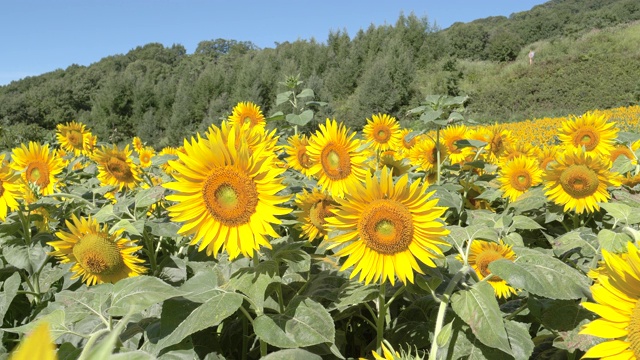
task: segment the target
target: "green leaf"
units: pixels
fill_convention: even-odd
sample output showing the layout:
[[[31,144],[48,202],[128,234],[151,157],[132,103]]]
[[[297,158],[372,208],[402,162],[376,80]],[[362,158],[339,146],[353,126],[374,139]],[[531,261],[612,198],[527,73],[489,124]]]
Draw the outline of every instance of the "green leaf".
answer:
[[[637,208],[633,208],[626,204],[618,202],[613,203],[599,203],[600,206],[606,210],[608,214],[618,221],[621,221],[628,225],[640,223],[640,212]]]
[[[509,228],[524,230],[529,230],[542,229],[543,227],[542,226],[532,219],[528,217],[520,215],[516,215],[513,217],[513,221]]]
[[[313,118],[313,111],[311,110],[306,110],[299,114],[300,115],[292,114],[287,114],[286,117],[286,121],[294,125],[303,126],[310,122]]]
[[[158,341],[157,345],[157,349],[162,349],[180,342],[187,336],[196,332],[218,325],[225,319],[237,311],[242,304],[243,299],[242,295],[236,293],[220,292],[212,297],[189,314],[177,327],[172,333]]]
[[[2,293],[0,293],[0,319],[4,319],[4,317],[11,303],[16,295],[21,283],[19,272],[15,272],[8,278],[4,281],[3,286]]]
[[[161,302],[172,297],[184,295],[183,292],[165,283],[157,278],[143,275],[124,279],[117,282],[113,288],[113,296],[112,305],[108,312],[113,316],[123,316],[132,311],[135,313],[143,310],[154,304]]]
[[[451,305],[456,314],[469,325],[474,335],[485,345],[499,349],[507,353],[511,353],[511,348],[509,344],[507,333],[503,322],[501,313],[492,286],[486,282],[480,282],[475,284],[468,290],[462,290],[452,295],[451,300]]]
[[[575,229],[565,234],[550,241],[555,255],[560,256],[574,249],[578,249],[580,253],[585,257],[593,257],[597,253],[598,241],[595,234],[594,235],[591,229],[582,228],[578,229]]]
[[[144,226],[144,224],[143,220],[139,220],[133,223],[126,219],[122,219],[112,226],[109,231],[111,235],[112,234],[116,232],[116,231],[122,229],[131,235],[133,235],[142,236],[141,231],[139,231],[137,227],[139,227],[139,222],[142,221],[142,225]]]
[[[505,326],[508,335],[509,341],[512,351],[510,354],[516,359],[530,359],[530,358],[535,346],[529,334],[529,324],[512,321],[505,321]]]
[[[482,148],[486,146],[488,142],[477,140],[469,140],[465,139],[463,140],[459,140],[455,141],[455,143],[456,147],[461,148],[467,147]]]
[[[273,283],[282,281],[277,274],[277,265],[275,261],[262,261],[257,267],[241,269],[232,275],[229,281],[229,287],[245,294],[252,300],[252,305],[258,306],[254,310],[259,313],[263,311],[267,287]]]
[[[526,290],[531,293],[553,299],[577,299],[589,294],[589,286],[590,282],[587,277],[558,259],[549,255],[532,250],[514,247],[513,249],[517,256],[515,261],[501,259],[494,261],[489,264],[490,271],[503,279],[514,288]]]
[[[312,97],[316,96],[315,95],[313,90],[309,88],[304,88],[300,93],[296,95],[297,98]]]
[[[114,208],[112,204],[108,204],[100,208],[100,209],[97,213],[93,215],[93,218],[99,222],[102,223],[106,222],[117,217],[115,216],[114,212]]]
[[[438,347],[444,347],[449,341],[452,335],[452,330],[453,320],[442,327],[441,331],[438,335],[436,339],[436,344],[437,342]]]
[[[451,123],[452,122],[456,121],[460,121],[464,120],[464,119],[463,115],[459,113],[454,111],[455,112],[451,112],[447,120]],[[471,140],[473,141],[477,141],[478,140]],[[482,142],[483,141],[478,141],[480,142]],[[481,146],[476,146],[479,147]],[[486,143],[485,144],[486,146]]]
[[[183,285],[178,289],[184,293],[184,297],[192,301],[203,303],[209,299],[220,291],[218,284],[223,280],[219,269],[217,268],[210,268],[197,273],[183,284]]]
[[[276,101],[276,106],[289,101],[290,97],[294,94],[293,93],[292,91],[288,91],[281,93],[277,94]]]
[[[160,186],[154,186],[150,188],[140,191],[135,197],[135,207],[140,208],[147,207],[152,205],[163,199],[165,193],[165,189]]]
[[[162,236],[162,237],[175,238],[177,235],[177,233],[181,226],[178,224],[167,220],[161,223],[160,220],[155,219],[147,222],[145,224],[151,228],[151,234],[159,237]]]
[[[265,119],[266,122],[275,121],[280,121],[285,119],[285,117],[282,111],[280,111],[273,113],[273,114],[266,118]]]
[[[2,252],[7,262],[17,268],[26,270],[29,274],[33,274],[35,269],[39,269],[48,258],[45,249],[38,243],[31,246],[19,245],[21,246],[8,246],[3,248]]]
[[[112,360],[116,360],[120,359],[125,360],[152,360],[156,359],[156,357],[146,352],[139,350],[134,350],[136,351],[123,352],[115,354],[109,354],[108,359]]]
[[[449,226],[450,232],[447,237],[450,243],[455,244],[458,248],[463,248],[466,242],[477,239],[481,240],[485,240],[497,242],[498,240],[498,235],[495,229],[489,228],[483,225],[474,225],[466,227]]]
[[[264,357],[262,357],[262,360],[296,360],[300,359],[311,360],[322,360],[322,357],[318,355],[303,349],[286,349],[271,353]]]
[[[602,229],[597,236],[599,242],[602,248],[610,252],[619,253],[626,252],[627,244],[632,240],[627,234],[623,233],[617,233],[608,229]]]
[[[421,114],[420,119],[424,124],[435,121],[437,119],[439,119],[443,112],[444,111],[438,110],[426,110]]]
[[[323,343],[334,343],[335,335],[335,328],[333,320],[328,311],[320,304],[310,299],[306,299],[299,301],[292,301],[286,309],[284,314],[263,314],[257,317],[254,322],[254,329],[256,336],[271,345],[282,348],[294,348],[310,346]]]

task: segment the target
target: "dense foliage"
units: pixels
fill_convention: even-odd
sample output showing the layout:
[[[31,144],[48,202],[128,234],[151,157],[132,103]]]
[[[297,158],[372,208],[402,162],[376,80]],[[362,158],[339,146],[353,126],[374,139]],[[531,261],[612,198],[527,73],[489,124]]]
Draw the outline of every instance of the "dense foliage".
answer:
[[[624,25],[640,18],[640,7],[635,0],[582,1],[564,0],[549,2],[509,17],[494,17],[463,24],[458,23],[445,30],[413,14],[400,16],[394,25],[372,26],[351,36],[343,31],[331,32],[323,43],[312,39],[276,44],[274,48],[259,49],[249,42],[220,39],[201,42],[192,55],[181,44],[168,47],[153,43],[138,47],[123,55],[113,55],[89,66],[75,65],[0,87],[0,147],[8,148],[29,140],[43,140],[46,133],[60,123],[76,120],[89,125],[97,135],[118,142],[136,135],[158,148],[177,144],[186,135],[220,121],[219,114],[228,114],[236,102],[249,100],[261,105],[267,115],[285,109],[276,103],[276,94],[286,89],[280,82],[295,75],[314,91],[315,99],[328,102],[329,106],[317,108],[317,119],[334,117],[357,129],[362,128],[365,118],[372,113],[385,111],[403,120],[406,112],[428,94],[470,95],[472,100],[468,106],[472,118],[491,121],[520,120],[531,117],[579,113],[594,108],[608,108],[637,102],[640,91],[632,75],[640,66],[637,45],[638,25]],[[526,55],[531,48],[536,49],[535,66],[528,67]],[[594,34],[591,29],[605,29]]]

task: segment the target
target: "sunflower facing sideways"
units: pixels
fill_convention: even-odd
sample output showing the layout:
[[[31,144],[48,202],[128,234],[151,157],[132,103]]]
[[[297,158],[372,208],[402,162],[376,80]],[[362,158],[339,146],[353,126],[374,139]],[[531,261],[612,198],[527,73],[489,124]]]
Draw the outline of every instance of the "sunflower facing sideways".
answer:
[[[605,115],[598,115],[593,112],[588,112],[579,117],[575,117],[563,122],[561,128],[558,129],[558,137],[564,145],[570,148],[580,148],[584,147],[586,152],[598,156],[602,156],[609,157],[610,153],[614,150],[618,130],[615,126],[615,122],[607,122]]]
[[[519,156],[505,163],[502,167],[499,172],[498,180],[501,184],[500,189],[504,192],[503,197],[508,198],[511,202],[516,201],[518,197],[526,192],[531,188],[541,183],[543,170],[539,168],[538,159],[524,156]]]
[[[44,145],[34,142],[29,142],[28,148],[24,143],[19,147],[13,149],[12,156],[11,168],[17,172],[22,174],[21,176],[25,183],[31,183],[37,185],[41,195],[48,195],[53,194],[58,182],[57,175],[64,169],[64,162],[60,157],[56,157],[54,153],[50,150],[48,145]]]
[[[382,168],[379,178],[374,175],[367,177],[366,184],[355,183],[350,188],[344,199],[336,199],[339,205],[333,212],[335,216],[325,218],[330,230],[342,231],[339,235],[328,239],[329,249],[344,245],[334,254],[339,257],[348,256],[340,270],[343,271],[355,265],[350,277],[360,273],[359,280],[367,283],[389,280],[394,285],[396,276],[405,284],[414,280],[414,272],[423,273],[417,260],[431,267],[435,267],[434,259],[442,256],[441,246],[449,246],[443,239],[449,232],[440,218],[447,208],[436,206],[438,199],[429,200],[433,192],[427,193],[428,184],[418,181],[408,184],[408,175],[400,176],[395,185],[389,168]]]
[[[285,159],[289,167],[294,169],[306,176],[309,176],[310,169],[312,164],[307,149],[309,143],[307,137],[303,134],[295,134],[287,139],[288,144],[283,147],[287,155]]]
[[[385,114],[378,114],[376,115],[372,115],[372,119],[367,119],[367,123],[362,130],[364,136],[366,140],[371,142],[373,149],[377,152],[388,150],[397,150],[401,143],[400,125],[395,118]]]
[[[121,236],[124,229],[116,230],[111,234],[107,225],[101,227],[97,220],[90,218],[79,218],[72,214],[71,221],[65,221],[70,232],[58,231],[55,236],[60,240],[47,243],[55,249],[49,254],[58,257],[62,263],[74,263],[70,270],[75,273],[71,279],[81,278],[88,286],[103,283],[114,283],[124,278],[137,276],[147,271],[140,264],[144,262],[133,254],[142,248],[133,241]]]
[[[127,144],[123,150],[119,150],[115,143],[112,147],[102,146],[93,153],[92,158],[97,164],[99,173],[97,177],[104,186],[116,186],[119,192],[124,188],[133,189],[140,182],[139,169],[133,162],[131,156],[132,152]]]
[[[491,262],[500,259],[515,260],[516,256],[511,247],[501,242],[497,243],[486,241],[474,240],[471,244],[468,261],[470,266],[473,268],[477,275],[479,280],[482,280],[491,274],[491,272],[488,267]],[[518,293],[514,288],[508,285],[505,280],[493,275],[488,280],[489,284],[494,288],[495,295],[500,298],[507,298],[512,294]]]
[[[306,191],[296,196],[295,203],[299,209],[296,213],[302,232],[311,242],[316,238],[322,238],[326,240],[328,235],[325,218],[333,215],[331,210],[336,208],[337,204],[329,195],[317,189],[313,189],[311,193]]]
[[[73,152],[76,157],[83,154],[89,140],[88,136],[90,133],[84,124],[73,121],[65,124],[58,124],[56,128],[57,129],[56,136],[61,148],[69,152]]]
[[[347,134],[348,130],[342,123],[338,124],[335,120],[327,119],[325,125],[319,124],[320,129],[311,138],[307,149],[313,164],[309,171],[312,176],[316,177],[323,191],[328,191],[335,197],[339,198],[344,196],[348,186],[364,182],[368,173],[367,162],[367,154],[363,151],[357,151],[362,142],[356,140],[352,140],[356,133]]]
[[[608,169],[608,160],[601,157],[595,157],[579,149],[575,150],[567,150],[557,158],[555,163],[550,164],[543,177],[546,191],[545,195],[552,201],[559,205],[564,206],[564,211],[574,210],[578,214],[585,212],[591,213],[599,209],[598,203],[607,202],[610,197],[607,188],[611,186],[620,186],[620,176],[616,173],[611,173]]]
[[[13,172],[5,162],[5,155],[0,153],[0,221],[4,221],[9,211],[17,210],[19,203],[16,201],[21,197],[22,189],[19,176],[15,175]]]
[[[595,358],[608,360],[619,359],[640,359],[640,257],[639,250],[631,241],[627,245],[628,250],[626,254],[616,255],[603,249],[602,253],[605,265],[595,270],[595,282],[591,287],[591,291],[594,302],[582,302],[584,307],[601,317],[584,326],[579,333],[600,337],[608,340],[594,346],[587,351],[583,358]]]
[[[274,216],[289,214],[293,210],[277,206],[289,200],[290,196],[275,195],[286,187],[280,176],[286,169],[274,166],[273,153],[263,154],[263,148],[254,149],[250,156],[247,142],[240,138],[236,138],[236,132],[231,130],[227,144],[220,131],[209,131],[209,140],[198,137],[184,142],[184,153],[178,151],[179,161],[171,161],[171,165],[175,170],[174,177],[176,181],[164,184],[165,188],[176,191],[166,199],[176,202],[167,209],[173,221],[184,223],[177,233],[184,235],[193,235],[191,246],[199,243],[198,251],[206,250],[207,255],[216,257],[220,250],[225,248],[231,260],[241,255],[252,258],[261,246],[272,248],[266,236],[279,237],[272,226],[282,222]]]
[[[264,128],[266,124],[265,118],[259,106],[251,102],[240,102],[233,108],[231,116],[228,119],[230,123],[240,126],[245,123],[249,123],[251,127],[259,127]]]

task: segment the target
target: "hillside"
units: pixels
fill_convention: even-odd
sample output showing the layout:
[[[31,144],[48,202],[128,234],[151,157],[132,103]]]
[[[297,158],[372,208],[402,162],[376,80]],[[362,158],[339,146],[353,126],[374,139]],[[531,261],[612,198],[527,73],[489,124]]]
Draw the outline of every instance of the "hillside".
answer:
[[[482,121],[505,121],[582,112],[588,109],[613,107],[637,103],[640,93],[636,80],[640,59],[637,43],[640,37],[640,6],[635,0],[555,0],[508,17],[490,17],[440,30],[423,18],[401,15],[393,26],[372,26],[352,36],[343,32],[330,33],[324,43],[303,40],[279,44],[275,49],[259,49],[250,43],[219,39],[201,42],[194,54],[187,54],[183,46],[164,47],[160,44],[147,44],[122,55],[113,55],[89,66],[72,65],[67,68],[14,82],[0,88],[0,148],[10,148],[23,141],[40,139],[59,123],[75,120],[85,123],[101,138],[116,142],[136,135],[158,147],[175,144],[185,136],[220,121],[238,101],[252,101],[260,105],[267,115],[284,108],[276,105],[276,95],[286,89],[280,83],[290,76],[299,75],[303,87],[312,88],[316,99],[330,104],[318,110],[316,118],[335,117],[358,130],[373,113],[385,112],[404,120],[406,110],[416,106],[428,94],[470,95],[469,116]],[[529,67],[527,55],[530,49],[536,50],[535,64]]]

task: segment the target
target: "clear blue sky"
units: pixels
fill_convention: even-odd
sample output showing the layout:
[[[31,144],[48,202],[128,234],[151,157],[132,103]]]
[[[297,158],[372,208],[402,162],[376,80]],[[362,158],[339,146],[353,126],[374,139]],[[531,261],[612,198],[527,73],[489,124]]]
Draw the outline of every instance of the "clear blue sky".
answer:
[[[72,64],[89,65],[109,55],[123,54],[136,47],[154,42],[168,46],[181,43],[191,55],[200,41],[221,38],[252,42],[261,48],[274,47],[275,42],[281,42],[315,38],[317,42],[325,42],[330,31],[345,30],[352,37],[361,29],[374,25],[394,24],[401,12],[428,18],[429,22],[443,29],[456,22],[466,22],[490,16],[508,16],[513,13],[528,10],[547,1],[539,0],[325,0],[318,1],[292,0],[233,1],[176,0],[2,0],[0,10],[0,85],[25,77],[65,68]]]

